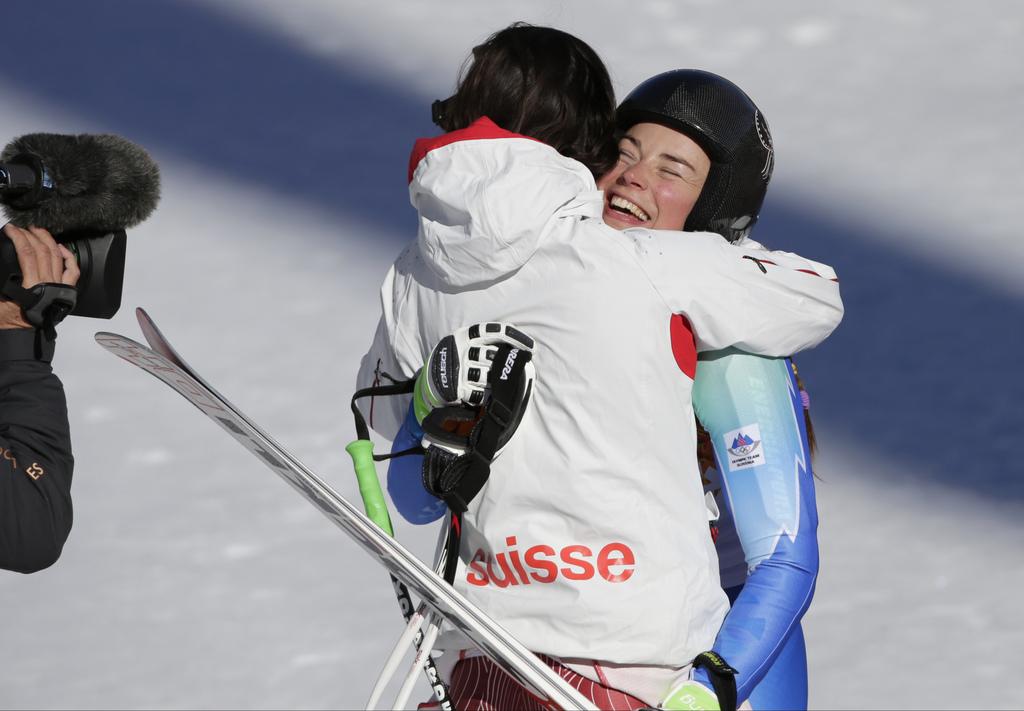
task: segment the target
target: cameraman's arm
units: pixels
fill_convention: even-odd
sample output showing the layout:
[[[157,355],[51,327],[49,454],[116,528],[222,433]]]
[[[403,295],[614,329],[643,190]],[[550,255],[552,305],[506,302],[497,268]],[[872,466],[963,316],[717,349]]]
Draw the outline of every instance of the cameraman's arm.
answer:
[[[55,346],[35,329],[0,329],[0,458],[0,568],[29,573],[51,566],[58,558],[72,526],[72,506],[70,492],[73,464],[67,412],[63,387],[49,366]]]
[[[28,573],[50,566],[59,556],[72,524],[72,510],[70,492],[73,464],[65,396],[60,382],[50,368],[55,343],[25,322],[20,306],[4,300],[0,305],[0,568]],[[35,228],[26,231],[8,224],[3,231],[15,245],[23,277],[22,287],[29,288],[39,282],[57,282],[73,285],[78,279],[77,263],[68,251],[55,243],[49,233]]]

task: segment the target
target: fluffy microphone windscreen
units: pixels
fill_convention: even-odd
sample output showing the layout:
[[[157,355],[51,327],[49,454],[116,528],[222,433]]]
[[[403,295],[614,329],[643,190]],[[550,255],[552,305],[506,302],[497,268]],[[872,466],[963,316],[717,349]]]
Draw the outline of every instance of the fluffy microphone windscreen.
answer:
[[[46,228],[54,233],[78,230],[114,231],[134,226],[150,215],[155,208],[160,196],[159,168],[144,149],[117,135],[69,135],[38,133],[23,136],[11,141],[0,154],[0,162],[8,162],[25,153],[40,160],[51,177],[54,187],[49,197],[36,204],[18,208],[15,200],[3,207],[10,222],[22,227],[33,225]]]

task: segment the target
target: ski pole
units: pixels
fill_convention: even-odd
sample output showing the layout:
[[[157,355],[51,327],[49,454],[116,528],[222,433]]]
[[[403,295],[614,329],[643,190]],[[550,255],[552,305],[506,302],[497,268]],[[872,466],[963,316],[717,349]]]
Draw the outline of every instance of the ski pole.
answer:
[[[365,439],[360,431],[361,438],[353,441],[346,446],[346,450],[352,458],[360,493],[367,517],[390,536],[394,538],[393,527],[377,474],[373,451],[373,443],[368,437],[367,431]],[[431,639],[422,665],[428,681],[441,708],[446,711],[454,711],[448,687],[442,680],[430,653],[433,643]],[[392,575],[391,580],[404,618],[410,625],[414,617],[411,599],[407,587]],[[419,652],[424,634],[420,628],[423,619],[419,619],[412,641]],[[371,694],[371,704],[375,705],[380,695],[375,687],[376,700]],[[421,664],[414,663],[414,669]],[[357,430],[360,423],[357,417]]]
[[[426,620],[425,609],[425,604],[421,604],[414,614],[410,615],[408,624],[386,660],[372,690],[366,709],[375,709],[385,688],[392,678],[400,663],[401,659]]]
[[[347,445],[346,450],[352,458],[358,483],[359,490],[367,517],[390,536],[394,537],[393,528],[377,475],[375,463],[373,457],[373,442],[367,439],[357,439]]]
[[[398,710],[406,708],[406,704],[412,692],[417,675],[417,671],[424,666],[426,659],[430,659],[430,654],[436,641],[440,627],[440,623],[436,614],[432,612],[428,619],[429,623],[426,634],[416,653],[414,660],[395,700],[393,709]]]

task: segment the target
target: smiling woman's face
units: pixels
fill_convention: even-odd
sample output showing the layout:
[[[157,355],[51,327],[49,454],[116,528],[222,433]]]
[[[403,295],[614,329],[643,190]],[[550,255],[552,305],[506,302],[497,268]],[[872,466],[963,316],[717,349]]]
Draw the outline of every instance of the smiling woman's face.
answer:
[[[710,159],[700,146],[682,133],[658,124],[640,123],[631,127],[619,142],[619,159],[616,165],[598,181],[598,188],[605,191],[603,221],[617,229],[633,227],[681,230],[706,181],[710,167]]]

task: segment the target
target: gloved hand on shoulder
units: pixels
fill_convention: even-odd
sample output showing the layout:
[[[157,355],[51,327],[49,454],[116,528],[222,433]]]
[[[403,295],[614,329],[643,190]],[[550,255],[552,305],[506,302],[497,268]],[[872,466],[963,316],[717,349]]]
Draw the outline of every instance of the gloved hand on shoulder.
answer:
[[[461,328],[454,333],[441,339],[435,347],[417,377],[413,401],[417,421],[421,423],[431,410],[447,405],[462,404],[477,406],[483,403],[489,370],[498,347],[503,343],[531,353],[534,345],[533,340],[513,325],[499,322],[485,322]]]
[[[423,430],[423,484],[428,493],[443,500],[454,513],[461,514],[487,481],[491,464],[512,437],[528,408],[535,374],[532,358],[533,340],[510,324],[488,322],[465,327],[439,341],[417,379],[413,402],[414,414]]]

